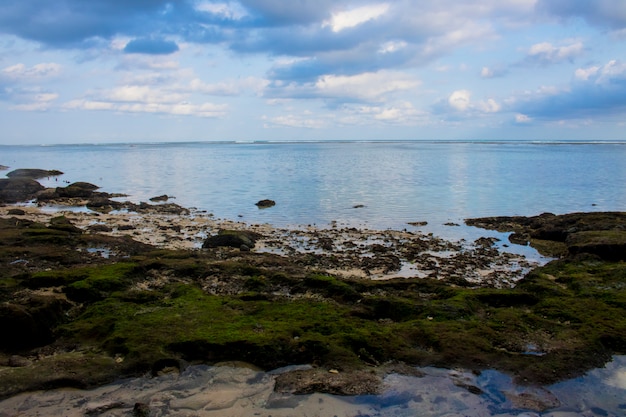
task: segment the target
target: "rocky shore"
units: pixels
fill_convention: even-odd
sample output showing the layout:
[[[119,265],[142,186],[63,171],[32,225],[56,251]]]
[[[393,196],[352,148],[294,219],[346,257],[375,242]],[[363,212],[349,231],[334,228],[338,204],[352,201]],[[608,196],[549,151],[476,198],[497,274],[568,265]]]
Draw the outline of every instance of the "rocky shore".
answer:
[[[497,249],[492,238],[455,242],[411,231],[378,231],[339,227],[286,229],[223,220],[158,199],[150,203],[133,204],[84,182],[50,189],[38,186],[37,177],[59,174],[53,171],[24,170],[0,180],[0,323],[4,333],[0,343],[0,398],[31,390],[62,386],[90,388],[124,376],[184,371],[189,364],[242,360],[267,370],[294,364],[310,364],[311,369],[278,377],[276,387],[293,393],[324,392],[347,395],[379,392],[385,374],[413,372],[414,366],[460,367],[477,372],[492,368],[507,372],[525,384],[544,384],[575,376],[605,363],[613,354],[626,354],[625,213],[591,213],[474,219],[467,224],[513,232],[510,242],[528,244],[557,259],[543,266]]]

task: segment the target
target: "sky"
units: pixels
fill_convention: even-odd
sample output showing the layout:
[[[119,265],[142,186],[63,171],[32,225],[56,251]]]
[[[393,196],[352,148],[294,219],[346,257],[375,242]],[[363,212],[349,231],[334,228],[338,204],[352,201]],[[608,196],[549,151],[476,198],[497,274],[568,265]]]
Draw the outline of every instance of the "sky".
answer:
[[[228,0],[222,1],[200,0],[0,0],[0,144],[31,144],[187,141],[324,140],[626,140],[626,0]]]

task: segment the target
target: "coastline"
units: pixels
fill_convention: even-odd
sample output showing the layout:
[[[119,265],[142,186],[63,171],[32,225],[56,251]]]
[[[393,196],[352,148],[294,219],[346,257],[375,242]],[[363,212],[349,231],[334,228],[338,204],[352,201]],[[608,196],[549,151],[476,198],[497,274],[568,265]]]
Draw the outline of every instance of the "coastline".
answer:
[[[14,355],[3,355],[0,373],[11,384],[3,388],[2,397],[26,390],[57,386],[98,386],[120,376],[149,372],[156,375],[168,368],[183,373],[187,363],[217,363],[221,360],[243,359],[267,369],[298,363],[312,363],[314,367],[304,379],[291,375],[297,382],[291,392],[303,389],[348,394],[377,392],[385,374],[410,372],[414,365],[460,367],[478,372],[491,368],[500,369],[529,384],[545,384],[572,377],[608,361],[612,352],[622,352],[621,322],[609,324],[614,333],[592,333],[581,339],[580,331],[588,332],[587,323],[571,324],[590,305],[566,306],[554,303],[574,299],[564,278],[553,278],[568,269],[558,264],[542,268],[495,249],[493,239],[485,238],[461,244],[416,232],[343,228],[291,230],[217,219],[173,205],[148,204],[132,210],[88,211],[81,208],[90,200],[66,200],[64,209],[59,198],[46,200],[52,210],[15,203],[0,207],[8,280],[3,285],[4,313],[25,307],[31,317],[42,299],[67,318],[48,323],[52,345],[38,340],[32,346],[12,347]],[[255,236],[251,246],[201,248],[211,236],[219,236],[221,230]],[[483,227],[503,227],[527,238],[523,218],[483,218]],[[176,311],[182,308],[190,322],[180,332],[145,332],[152,326],[181,326]],[[354,382],[338,379],[366,369],[373,383],[353,392]],[[230,314],[242,323],[233,326],[206,315]],[[205,326],[220,328],[209,340],[201,330]],[[110,317],[97,306],[121,308]],[[88,363],[95,368],[95,377],[87,367],[77,376],[76,369]],[[571,259],[568,268],[588,261]],[[624,268],[619,262],[607,264],[609,269]],[[544,222],[549,225],[561,217],[554,215]],[[321,381],[310,376],[322,369]],[[620,282],[606,281],[617,291]],[[573,317],[564,320],[564,309]],[[46,377],[46,368],[57,373]]]

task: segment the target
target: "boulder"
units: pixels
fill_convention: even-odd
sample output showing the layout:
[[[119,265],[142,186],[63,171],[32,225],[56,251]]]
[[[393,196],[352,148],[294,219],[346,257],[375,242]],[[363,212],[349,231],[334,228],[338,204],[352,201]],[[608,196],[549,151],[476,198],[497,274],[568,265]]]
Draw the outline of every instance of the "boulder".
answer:
[[[0,203],[13,203],[31,200],[31,199],[35,198],[36,194],[44,189],[44,187],[36,181],[30,178],[16,178],[0,179]]]
[[[208,237],[204,242],[202,247],[205,248],[228,247],[241,248],[245,246],[247,249],[254,248],[256,242],[261,236],[255,232],[234,230],[220,230],[217,235]]]
[[[98,186],[85,182],[76,182],[64,187],[58,187],[56,191],[59,197],[66,198],[89,198],[93,196],[95,190],[99,188]]]
[[[62,175],[63,172],[56,170],[31,169],[30,169],[17,169],[6,174],[7,177],[12,178],[25,178],[36,179]]]
[[[268,208],[273,206],[277,203],[275,201],[268,199],[263,199],[254,204],[260,208]]]

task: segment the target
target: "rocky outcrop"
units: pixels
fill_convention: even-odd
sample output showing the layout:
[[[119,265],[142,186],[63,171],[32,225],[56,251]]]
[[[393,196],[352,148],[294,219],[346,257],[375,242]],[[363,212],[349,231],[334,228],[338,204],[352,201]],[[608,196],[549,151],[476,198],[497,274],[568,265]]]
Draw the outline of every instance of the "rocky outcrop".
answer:
[[[17,169],[6,174],[7,177],[12,178],[24,178],[37,179],[49,177],[62,175],[63,172],[56,170],[32,169]]]
[[[626,260],[626,212],[593,212],[591,213],[575,213],[560,215],[545,213],[538,216],[526,217],[521,216],[509,217],[490,217],[465,220],[468,225],[497,230],[514,232],[509,239],[512,243],[523,243],[530,242],[531,246],[545,246],[544,242],[554,242],[565,248],[565,253],[571,255],[586,253],[593,254],[605,260],[612,261]]]
[[[44,189],[44,187],[36,181],[30,178],[19,177],[17,178],[0,179],[0,203],[13,203],[27,201],[35,198],[37,193]]]
[[[202,247],[205,248],[228,247],[249,249],[254,248],[256,242],[261,236],[255,232],[236,230],[220,230],[217,235],[211,236],[205,240]]]

